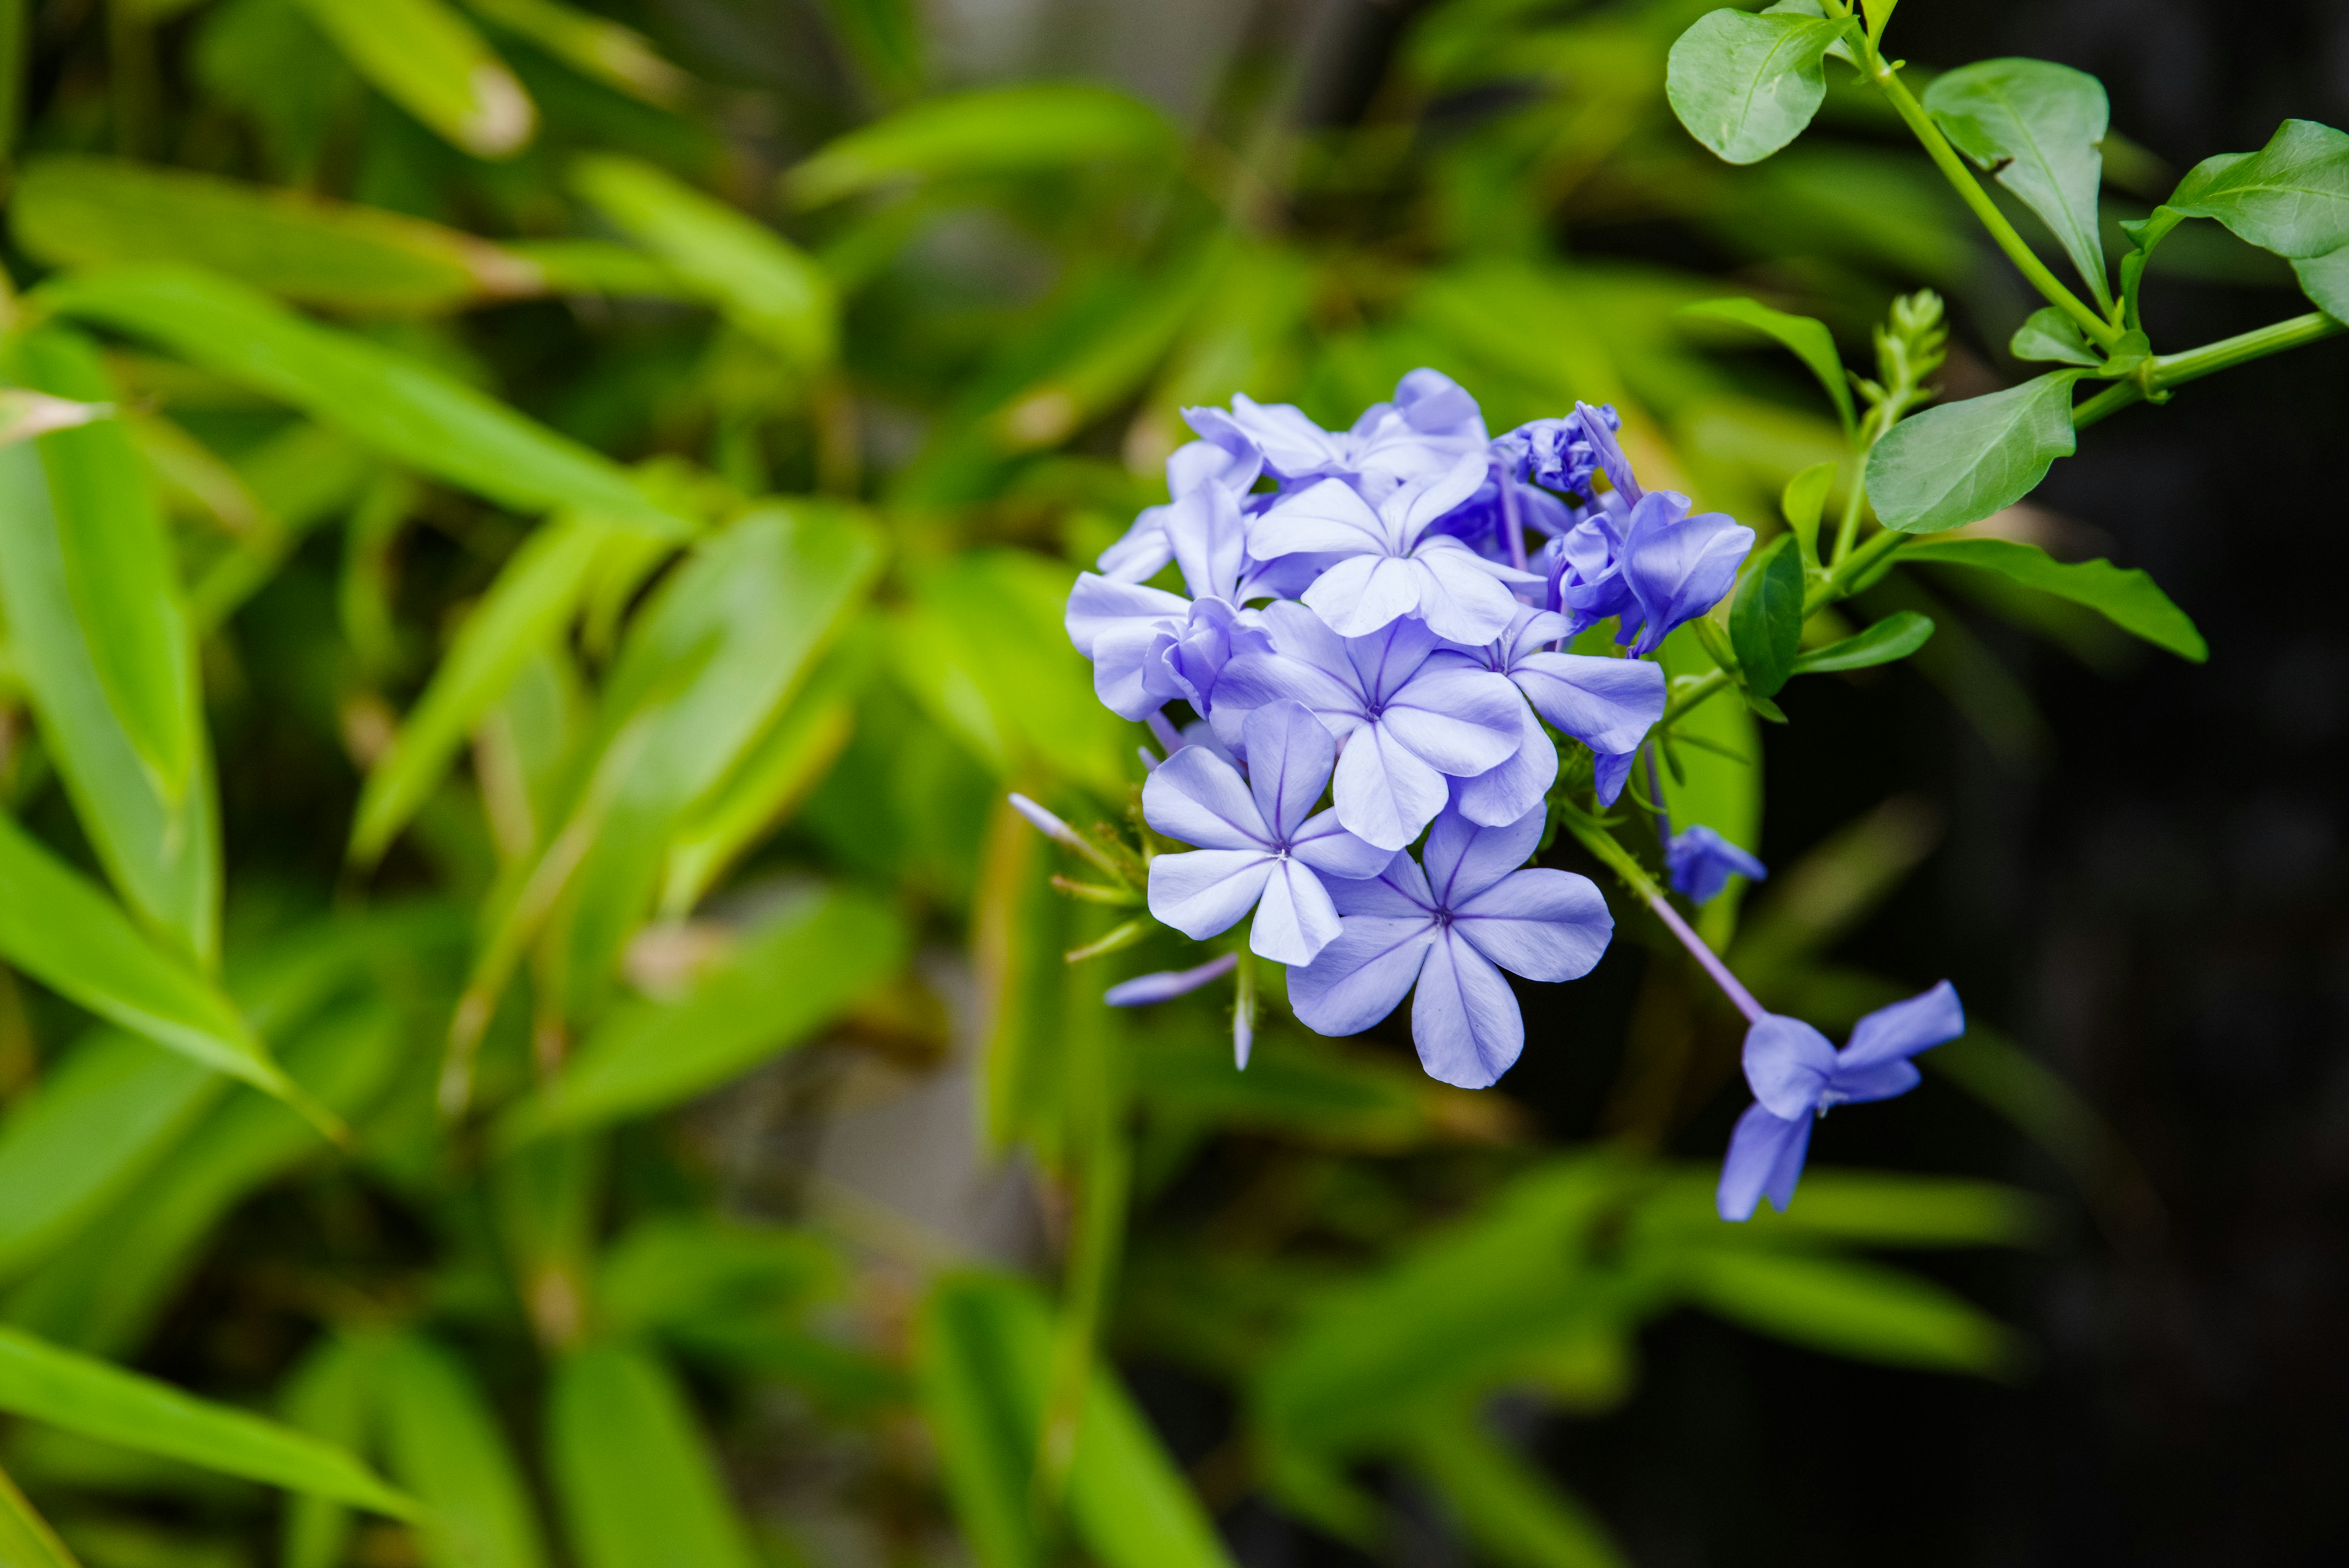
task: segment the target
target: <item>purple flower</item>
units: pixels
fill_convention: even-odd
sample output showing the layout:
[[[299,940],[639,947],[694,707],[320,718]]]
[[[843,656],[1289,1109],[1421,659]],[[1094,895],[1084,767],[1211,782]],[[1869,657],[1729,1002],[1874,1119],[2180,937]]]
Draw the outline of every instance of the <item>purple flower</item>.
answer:
[[[1640,628],[1633,652],[1642,658],[1655,651],[1672,629],[1709,611],[1729,589],[1755,537],[1754,532],[1723,513],[1689,515],[1690,499],[1672,492],[1648,493],[1632,508],[1621,552],[1622,576],[1635,599]],[[1631,611],[1623,613],[1619,641],[1630,642]]]
[[[1637,600],[1622,573],[1623,524],[1629,516],[1617,496],[1609,495],[1570,530],[1545,545],[1537,562],[1547,575],[1547,606],[1568,617],[1568,637],[1607,619],[1636,613]]]
[[[1177,563],[1195,600],[1141,584],[1084,572],[1072,588],[1064,620],[1073,645],[1094,663],[1095,691],[1103,704],[1127,719],[1143,719],[1170,701],[1184,700],[1206,714],[1222,666],[1240,649],[1269,647],[1253,629],[1254,614],[1238,607],[1249,590],[1243,521],[1235,494],[1216,483],[1193,489],[1164,509],[1164,541],[1168,557]]]
[[[1435,661],[1441,640],[1421,621],[1399,618],[1367,638],[1341,639],[1303,604],[1278,603],[1261,612],[1272,653],[1245,652],[1234,658],[1222,672],[1213,722],[1227,746],[1247,743],[1237,718],[1243,711],[1287,699],[1304,703],[1344,745],[1335,771],[1334,799],[1339,820],[1350,831],[1381,848],[1400,849],[1415,838],[1447,802],[1445,776],[1475,776],[1508,760],[1524,742],[1523,701],[1506,678],[1490,671]]]
[[[1506,827],[1481,827],[1449,811],[1435,821],[1425,848],[1425,867],[1400,855],[1379,880],[1341,884],[1332,890],[1343,918],[1342,932],[1310,966],[1289,975],[1289,998],[1299,1019],[1323,1034],[1353,1034],[1380,1022],[1416,986],[1412,1030],[1423,1066],[1433,1078],[1463,1087],[1488,1087],[1516,1060],[1524,1044],[1523,1019],[1502,969],[1544,982],[1569,981],[1587,973],[1602,955],[1611,936],[1612,920],[1599,892],[1586,877],[1550,868],[1519,869],[1539,839],[1544,821],[1538,811]]]
[[[1292,405],[1261,405],[1243,395],[1235,396],[1230,411],[1209,408],[1185,409],[1183,417],[1200,436],[1218,445],[1254,452],[1285,488],[1323,479],[1342,479],[1375,501],[1402,483],[1432,478],[1449,469],[1463,452],[1485,448],[1488,440],[1475,400],[1449,377],[1423,368],[1402,378],[1393,402],[1372,405],[1346,433],[1325,431]]]
[[[1143,509],[1125,535],[1102,554],[1096,564],[1102,575],[1120,582],[1146,582],[1174,557],[1167,525],[1177,506],[1193,492],[1212,486],[1237,498],[1245,496],[1262,471],[1262,456],[1246,441],[1201,440],[1184,444],[1167,458],[1166,469],[1170,503]]]
[[[1157,832],[1200,847],[1195,852],[1157,856],[1149,863],[1148,898],[1152,916],[1198,940],[1219,934],[1256,908],[1248,945],[1258,955],[1289,965],[1308,964],[1339,933],[1340,917],[1318,875],[1358,879],[1377,876],[1392,857],[1391,851],[1372,847],[1340,826],[1334,810],[1312,814],[1337,761],[1336,741],[1309,710],[1295,702],[1275,702],[1251,711],[1244,727],[1250,771],[1245,781],[1231,764],[1205,746],[1185,746],[1150,774],[1142,794],[1145,819]]]
[[[1711,827],[1693,826],[1673,836],[1666,846],[1665,858],[1671,887],[1701,905],[1708,903],[1723,891],[1732,875],[1743,875],[1754,881],[1765,880],[1768,871],[1756,857],[1724,839]]]
[[[1593,496],[1592,477],[1601,469],[1601,442],[1619,459],[1619,448],[1611,438],[1620,428],[1620,417],[1611,404],[1594,407],[1579,403],[1574,415],[1533,421],[1495,440],[1492,449],[1513,476],[1527,479],[1547,489],[1585,498]],[[1630,472],[1627,462],[1619,462],[1619,472],[1628,480]],[[1636,494],[1636,482],[1628,486]]]
[[[1346,483],[1329,479],[1281,502],[1247,524],[1247,549],[1263,560],[1305,553],[1339,556],[1301,594],[1302,600],[1341,637],[1367,636],[1403,615],[1417,615],[1439,635],[1457,642],[1483,642],[1501,634],[1518,607],[1503,576],[1535,584],[1540,579],[1481,558],[1455,537],[1427,530],[1475,492],[1487,477],[1485,461],[1472,452],[1435,478],[1402,484],[1373,506]]]
[[[1594,791],[1601,806],[1611,806],[1619,797],[1638,754],[1635,750],[1618,753],[1598,753],[1594,760]]]
[[[1757,1099],[1736,1123],[1717,1192],[1717,1209],[1723,1220],[1748,1220],[1765,1193],[1781,1213],[1787,1208],[1801,1172],[1814,1116],[1839,1104],[1880,1100],[1907,1093],[1920,1082],[1920,1073],[1909,1057],[1964,1033],[1963,1012],[1954,988],[1945,980],[1924,993],[1871,1012],[1859,1020],[1840,1054],[1817,1030],[1798,1019],[1765,1013],[1749,1027],[1744,1051],[1744,1074]]]
[[[1227,952],[1189,970],[1161,971],[1139,976],[1111,987],[1103,995],[1105,1004],[1115,1007],[1137,1007],[1162,1002],[1195,991],[1235,971],[1238,955]]]

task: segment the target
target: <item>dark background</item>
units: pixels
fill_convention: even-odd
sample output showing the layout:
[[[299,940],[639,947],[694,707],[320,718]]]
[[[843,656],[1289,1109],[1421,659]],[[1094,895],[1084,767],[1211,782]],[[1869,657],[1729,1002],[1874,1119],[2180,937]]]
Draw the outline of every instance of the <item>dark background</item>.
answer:
[[[2001,763],[1946,705],[1829,693],[1772,737],[1764,860],[1782,865],[1855,812],[1904,787],[1940,804],[1950,826],[1942,847],[1886,919],[1853,944],[1887,973],[1955,979],[1977,1015],[1997,1020],[2074,1083],[2126,1141],[2159,1208],[2149,1224],[2114,1234],[2079,1206],[2052,1248],[2024,1261],[1960,1260],[1946,1275],[2030,1330],[2041,1360],[2013,1387],[1872,1368],[1802,1353],[1686,1314],[1649,1334],[1640,1393],[1612,1417],[1552,1422],[1539,1446],[1642,1563],[2320,1563],[2349,1561],[2349,927],[2338,891],[2349,719],[2348,519],[2340,474],[2349,452],[2349,341],[2334,340],[2182,389],[2168,410],[2130,410],[2089,432],[2033,500],[2093,529],[2118,563],[2148,568],[2206,632],[2213,657],[2199,669],[2159,656],[2113,680],[1992,621],[1975,628],[2036,697],[2054,740],[2033,763]],[[2113,0],[1961,5],[1909,0],[1895,23],[1899,53],[1923,66],[2014,54],[2057,59],[2101,77],[2119,130],[2181,171],[2209,152],[2258,148],[2287,116],[2349,124],[2349,5]],[[2056,1195],[2074,1191],[2052,1161],[1945,1083],[1821,1131],[1816,1158],[1996,1174]],[[2158,348],[2178,348],[2305,309],[2286,294],[2168,282],[2150,291],[2147,320]],[[1604,1075],[1530,1072],[1511,1080],[1560,1131],[1588,1132]],[[1365,6],[1336,48],[1343,74],[1372,74],[1397,13]],[[1250,1527],[1241,1545],[1260,1564],[1340,1556],[1337,1549]],[[1724,1100],[1680,1152],[1711,1158],[1735,1107]],[[1448,1563],[1457,1552],[1430,1529],[1413,1554]]]

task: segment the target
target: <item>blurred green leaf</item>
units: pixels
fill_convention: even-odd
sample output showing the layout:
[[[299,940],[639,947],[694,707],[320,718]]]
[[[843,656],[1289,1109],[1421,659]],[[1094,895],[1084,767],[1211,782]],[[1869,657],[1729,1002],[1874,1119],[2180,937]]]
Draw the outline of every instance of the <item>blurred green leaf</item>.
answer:
[[[2043,375],[2016,387],[1925,410],[1904,420],[1880,439],[1868,454],[1866,474],[1869,497],[1886,526],[1908,533],[1928,534],[1978,521],[2022,499],[2038,485],[2054,459],[2072,454],[2076,440],[2071,412],[2072,386],[2082,373],[2069,369]]]
[[[1876,1246],[2032,1246],[2048,1239],[2054,1220],[2044,1200],[2003,1184],[1888,1172],[1824,1169],[1806,1173],[1798,1202],[1784,1213],[1766,1208],[1735,1230],[1723,1229],[1714,1207],[1718,1171],[1704,1168],[1678,1173],[1640,1199],[1632,1231],[1640,1244],[1694,1242],[1709,1248],[1747,1244],[1764,1248],[1837,1243]]]
[[[1692,1253],[1684,1263],[1686,1287],[1695,1300],[1720,1315],[1775,1336],[1841,1355],[1929,1369],[2003,1377],[2014,1371],[2023,1353],[2015,1334],[1956,1295],[1915,1275],[1860,1262],[1781,1253],[1718,1250]]]
[[[690,84],[684,73],[660,57],[643,36],[607,18],[551,0],[465,0],[476,13],[527,38],[588,77],[655,105],[676,106]]]
[[[408,466],[525,512],[568,506],[683,536],[692,527],[654,505],[615,464],[421,362],[351,334],[308,323],[242,285],[192,269],[160,266],[115,268],[50,281],[40,296],[59,313],[152,341],[229,379],[295,406]]]
[[[281,1414],[291,1426],[358,1455],[367,1451],[377,1417],[378,1386],[374,1344],[333,1332],[319,1338],[287,1381],[281,1401]],[[283,1526],[283,1568],[339,1568],[351,1531],[349,1508],[332,1498],[299,1492],[287,1500]]]
[[[534,294],[543,286],[539,270],[496,246],[466,234],[396,213],[202,174],[88,156],[51,155],[27,161],[10,202],[12,232],[30,254],[55,265],[88,268],[119,264],[189,264],[204,266],[300,303],[359,313],[424,314],[454,309],[479,300]]]
[[[664,917],[679,918],[688,913],[739,857],[781,823],[819,782],[849,741],[854,726],[854,708],[846,695],[809,691],[780,714],[717,793],[709,796],[679,830],[667,853],[659,903]]]
[[[1992,572],[2025,587],[2095,608],[2123,629],[2194,663],[2208,659],[2208,645],[2191,621],[2143,570],[2116,567],[2104,558],[2077,563],[2059,563],[2036,545],[2012,540],[1971,537],[1928,539],[1904,547],[1900,558],[1921,563],[1961,566]]]
[[[713,299],[744,332],[772,348],[792,365],[812,369],[825,366],[836,353],[836,305],[831,282],[812,260],[768,227],[638,160],[603,155],[585,158],[572,167],[571,183],[611,221],[651,250],[676,274]]]
[[[376,1351],[387,1462],[393,1474],[430,1513],[420,1530],[427,1563],[437,1568],[538,1568],[546,1559],[528,1486],[493,1411],[462,1361],[429,1340],[409,1334],[391,1341]]]
[[[627,1001],[585,1038],[562,1072],[502,1121],[499,1138],[508,1147],[559,1131],[576,1130],[661,1110],[716,1086],[806,1038],[902,964],[905,934],[887,909],[861,895],[843,891],[807,894],[795,899],[744,940],[730,958],[677,1002]]]
[[[812,206],[910,180],[1028,173],[1105,163],[1152,164],[1172,160],[1179,143],[1164,116],[1142,99],[1102,87],[1071,81],[978,89],[929,99],[833,140],[789,173],[786,189],[801,205]]]
[[[0,1472],[0,1560],[13,1568],[80,1568],[78,1562],[5,1472]]]
[[[557,1365],[548,1421],[549,1463],[574,1544],[585,1568],[756,1568],[759,1562],[682,1391],[662,1364],[642,1350],[608,1345],[578,1352]]]
[[[0,956],[93,1012],[204,1064],[291,1102],[323,1127],[335,1126],[282,1071],[233,1003],[183,958],[156,944],[137,930],[113,901],[9,820],[0,815]]]
[[[1672,45],[1668,60],[1668,95],[1673,110],[1691,135],[1727,162],[1744,165],[1765,159],[1793,140],[1806,128],[1825,97],[1824,57],[1850,24],[1847,21],[1722,9],[1704,15]]]
[[[489,160],[511,156],[530,140],[537,120],[536,109],[518,79],[463,18],[439,0],[299,0],[309,16],[368,82],[458,148]]]
[[[1795,671],[1803,628],[1804,569],[1792,533],[1780,535],[1755,556],[1739,581],[1730,617],[1731,639],[1746,688],[1760,697],[1774,697]]]
[[[1626,1561],[1597,1518],[1506,1444],[1492,1438],[1471,1413],[1430,1413],[1411,1426],[1410,1457],[1414,1467],[1433,1483],[1445,1507],[1486,1557],[1509,1568],[1621,1568]]]
[[[840,1262],[832,1248],[809,1232],[732,1221],[713,1216],[678,1215],[649,1219],[632,1227],[604,1257],[596,1277],[595,1297],[599,1327],[622,1336],[707,1320],[795,1309],[832,1282]]]
[[[2099,148],[2110,119],[2105,90],[2095,77],[2050,61],[2012,57],[1979,61],[1938,75],[1925,89],[1921,102],[1957,148],[2017,195],[2044,222],[2104,308],[2110,309],[2112,296],[2103,254],[2097,212],[2101,161]]]
[[[196,1398],[163,1383],[50,1345],[16,1330],[0,1326],[0,1409],[109,1442],[295,1490],[332,1498],[399,1518],[415,1516],[415,1501],[387,1485],[345,1449],[243,1410]]]
[[[1831,333],[1825,324],[1814,318],[1780,312],[1749,299],[1727,298],[1697,302],[1680,308],[1682,317],[1727,322],[1760,331],[1777,340],[1799,358],[1825,389],[1847,435],[1856,426],[1850,386]]]
[[[1792,663],[1792,674],[1837,672],[1868,668],[1907,658],[1926,643],[1933,634],[1934,623],[1928,618],[1910,611],[1898,611],[1872,624],[1861,632],[1798,655]]]

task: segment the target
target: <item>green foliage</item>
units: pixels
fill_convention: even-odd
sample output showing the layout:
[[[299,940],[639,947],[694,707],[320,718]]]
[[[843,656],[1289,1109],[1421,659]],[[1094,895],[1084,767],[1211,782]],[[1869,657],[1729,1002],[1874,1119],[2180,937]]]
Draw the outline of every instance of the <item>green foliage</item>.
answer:
[[[1909,657],[1929,640],[1934,629],[1931,619],[1911,611],[1898,611],[1855,635],[1798,655],[1792,662],[1792,673],[1826,673],[1867,668]]]
[[[2078,563],[2057,562],[2037,546],[2016,541],[1988,538],[1947,538],[1924,541],[1911,548],[1913,560],[1972,567],[2097,610],[2121,628],[2195,663],[2208,659],[2208,645],[2192,623],[2144,571],[2117,567],[2102,559]]]
[[[1744,164],[1760,161],[1783,149],[1806,129],[1826,98],[1824,57],[1846,30],[1847,24],[1813,16],[1751,13],[1724,9],[1707,14],[1671,47],[1667,89],[1673,110],[1694,137],[1729,163]]]
[[[1886,526],[1906,533],[1930,534],[1975,522],[2024,497],[2038,485],[2055,459],[2074,452],[2076,439],[2071,411],[2071,389],[2080,372],[2066,369],[2041,376],[2012,389],[1925,410],[1895,427],[1872,448],[1867,468],[1868,493]]]
[[[1742,578],[1732,605],[1730,622],[1732,641],[1746,689],[1762,699],[1775,696],[1794,672],[1803,628],[1804,569],[1794,535],[1783,535],[1759,552]]]
[[[2099,145],[2106,137],[2109,112],[2104,88],[2091,75],[2049,62],[2018,57],[1976,62],[1936,77],[1923,95],[1923,104],[1959,150],[1996,177],[2042,219],[2102,306],[2109,310],[2112,299],[2102,248],[2096,199],[2102,172]]]

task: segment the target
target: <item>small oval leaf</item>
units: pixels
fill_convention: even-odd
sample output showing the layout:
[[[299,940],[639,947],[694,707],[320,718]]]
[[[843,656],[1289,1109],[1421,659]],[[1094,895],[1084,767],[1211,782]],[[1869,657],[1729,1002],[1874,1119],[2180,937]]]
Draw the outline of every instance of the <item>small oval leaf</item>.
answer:
[[[1673,44],[1668,61],[1668,97],[1676,115],[1692,136],[1726,161],[1741,165],[1762,161],[1788,144],[1806,129],[1825,98],[1824,56],[1847,27],[1847,21],[1722,9],[1704,16]]]
[[[1932,533],[1974,522],[2022,499],[2039,484],[2054,459],[2073,452],[2076,439],[2071,413],[2071,389],[2079,370],[2056,371],[2005,390],[1928,410],[1896,425],[1870,451],[1867,469],[1868,493],[1884,524],[1903,533]]]

